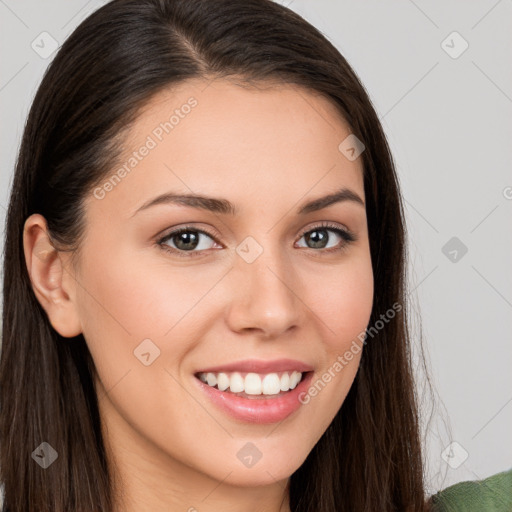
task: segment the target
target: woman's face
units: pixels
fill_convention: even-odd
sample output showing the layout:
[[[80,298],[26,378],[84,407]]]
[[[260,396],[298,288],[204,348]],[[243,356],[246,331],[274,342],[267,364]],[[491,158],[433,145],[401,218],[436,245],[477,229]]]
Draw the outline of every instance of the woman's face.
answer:
[[[191,80],[152,98],[129,131],[121,161],[86,199],[86,233],[75,274],[77,280],[73,301],[87,343],[96,366],[100,410],[108,442],[120,465],[138,474],[210,479],[238,486],[266,485],[287,478],[300,466],[340,409],[356,374],[362,352],[358,337],[368,324],[372,307],[373,283],[365,207],[362,160],[346,150],[350,129],[329,101],[295,86],[244,88],[222,79],[210,83]],[[304,381],[288,392],[285,373],[308,370]],[[340,199],[303,208],[307,203],[343,191]],[[198,195],[212,199],[171,201],[170,195]],[[197,372],[216,370],[203,378],[215,387],[201,381]],[[351,242],[335,228],[351,233]],[[267,395],[257,394],[260,381]],[[186,234],[171,233],[187,226]],[[250,361],[271,366],[250,366]]]

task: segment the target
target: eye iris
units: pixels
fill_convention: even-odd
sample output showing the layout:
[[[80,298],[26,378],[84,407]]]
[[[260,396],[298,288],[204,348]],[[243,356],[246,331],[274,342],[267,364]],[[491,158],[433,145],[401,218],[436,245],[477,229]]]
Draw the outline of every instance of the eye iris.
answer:
[[[173,240],[178,248],[183,250],[192,249],[196,248],[198,244],[199,238],[198,234],[194,232],[189,231],[185,231],[180,233],[173,236]],[[187,246],[186,243],[190,244],[192,242],[193,247]],[[185,246],[180,242],[184,242]]]
[[[319,230],[321,229],[316,229],[305,235],[308,242],[313,241],[314,247],[317,248],[324,248],[326,244],[321,242],[327,242],[328,236],[325,229]],[[321,236],[314,236],[314,234],[319,234],[317,233],[321,233]],[[316,244],[321,244],[319,245]]]

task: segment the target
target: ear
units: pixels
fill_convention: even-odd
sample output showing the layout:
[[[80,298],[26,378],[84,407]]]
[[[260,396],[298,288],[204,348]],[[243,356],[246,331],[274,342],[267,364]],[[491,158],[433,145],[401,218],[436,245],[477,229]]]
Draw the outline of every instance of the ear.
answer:
[[[24,251],[27,268],[36,298],[47,313],[50,323],[57,332],[65,337],[73,337],[83,332],[77,309],[77,305],[75,300],[76,282],[73,271],[65,267],[68,253],[59,252],[52,244],[48,234],[46,219],[41,214],[33,214],[25,222],[23,236]]]

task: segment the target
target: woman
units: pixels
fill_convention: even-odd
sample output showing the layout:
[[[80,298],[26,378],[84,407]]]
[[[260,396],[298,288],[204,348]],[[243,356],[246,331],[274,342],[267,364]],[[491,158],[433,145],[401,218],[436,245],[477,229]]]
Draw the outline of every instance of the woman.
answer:
[[[33,102],[19,152],[7,220],[4,277],[3,345],[0,366],[1,478],[5,491],[4,512],[32,511],[239,510],[252,511],[427,510],[418,410],[411,367],[405,291],[405,232],[402,205],[393,162],[379,120],[363,87],[345,59],[319,32],[292,11],[266,0],[113,0],[84,21],[65,42],[50,65]]]

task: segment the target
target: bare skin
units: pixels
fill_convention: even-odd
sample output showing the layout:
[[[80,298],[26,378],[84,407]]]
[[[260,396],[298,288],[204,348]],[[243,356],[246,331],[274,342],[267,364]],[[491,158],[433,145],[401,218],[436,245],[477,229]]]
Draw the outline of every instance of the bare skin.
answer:
[[[289,511],[288,485],[291,474],[299,468],[341,407],[356,374],[362,351],[358,351],[316,396],[278,424],[256,424],[235,419],[216,407],[198,386],[194,373],[203,368],[241,360],[294,358],[314,366],[313,382],[318,381],[367,327],[372,307],[373,283],[365,206],[353,200],[339,201],[320,210],[299,215],[296,211],[304,203],[346,188],[365,200],[361,157],[350,161],[337,147],[352,132],[328,100],[293,86],[248,88],[223,79],[211,82],[187,81],[152,98],[128,133],[121,165],[151,137],[156,143],[121,180],[86,196],[86,236],[77,262],[50,245],[45,219],[37,213],[26,220],[24,234],[25,255],[34,291],[55,329],[65,338],[83,334],[98,370],[96,381],[103,431],[117,480],[117,512]],[[168,203],[136,211],[152,198],[169,191],[227,199],[238,208],[236,216]],[[178,245],[184,239],[176,236],[160,245],[156,242],[173,230],[185,226],[211,234],[194,233],[201,238],[198,246]],[[236,453],[250,441],[263,455],[251,468],[242,464]],[[148,338],[161,353],[147,366],[133,352]],[[250,250],[263,250],[250,264],[235,250],[249,236]],[[357,239],[349,243],[329,228],[317,228],[324,221],[351,232]],[[169,133],[154,130],[177,109],[179,120]],[[303,235],[329,237],[322,247]],[[192,96],[198,102],[192,109],[182,108]]]

